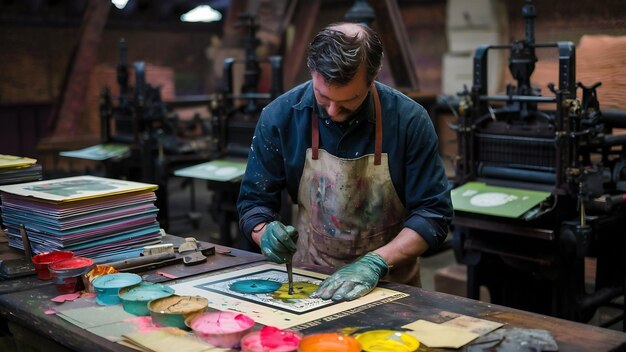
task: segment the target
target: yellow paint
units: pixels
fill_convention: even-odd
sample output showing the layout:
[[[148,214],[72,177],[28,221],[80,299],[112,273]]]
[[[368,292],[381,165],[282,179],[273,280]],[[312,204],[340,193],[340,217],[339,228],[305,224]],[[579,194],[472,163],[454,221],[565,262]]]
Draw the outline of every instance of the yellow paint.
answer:
[[[293,294],[289,294],[289,286],[287,282],[283,284],[271,295],[275,299],[299,299],[308,298],[318,287],[318,285],[306,282],[293,282]]]
[[[414,337],[405,333],[391,330],[373,330],[357,335],[356,339],[361,343],[363,351],[370,352],[411,352],[417,350],[420,344],[418,340]]]

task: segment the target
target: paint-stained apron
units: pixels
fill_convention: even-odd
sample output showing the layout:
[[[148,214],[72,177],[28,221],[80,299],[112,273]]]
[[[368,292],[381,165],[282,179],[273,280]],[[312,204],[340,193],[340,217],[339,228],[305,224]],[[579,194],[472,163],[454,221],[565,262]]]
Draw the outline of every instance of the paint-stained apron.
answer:
[[[313,113],[312,124],[312,147],[307,150],[305,164],[299,186],[299,206],[297,228],[299,235],[296,252],[293,259],[295,264],[314,264],[330,267],[335,269],[353,261],[357,258],[390,242],[402,230],[407,211],[398,196],[393,185],[389,171],[387,154],[382,152],[382,126],[380,102],[376,88],[372,84],[376,120],[375,153],[354,159],[343,159],[334,156],[319,147],[319,130],[317,114]],[[393,267],[384,279],[396,282],[420,286],[419,269],[419,259],[416,258],[405,265]]]

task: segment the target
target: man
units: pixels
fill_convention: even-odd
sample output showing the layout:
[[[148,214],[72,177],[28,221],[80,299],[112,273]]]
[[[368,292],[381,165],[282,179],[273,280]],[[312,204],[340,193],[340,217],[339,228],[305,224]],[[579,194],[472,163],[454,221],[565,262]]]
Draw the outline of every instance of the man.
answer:
[[[449,193],[450,189],[438,151],[438,139],[428,115],[424,108],[399,92],[374,80],[380,70],[383,54],[380,39],[374,31],[363,25],[351,23],[337,23],[323,29],[310,43],[307,61],[312,79],[280,96],[263,110],[255,131],[238,201],[241,231],[260,246],[263,254],[270,260],[280,264],[293,259],[293,265],[312,264],[326,266],[337,270],[323,282],[313,296],[338,301],[355,299],[370,292],[382,278],[397,282],[419,285],[419,256],[429,250],[434,250],[445,240],[453,213]],[[281,191],[285,188],[298,207],[297,229],[279,222]]]

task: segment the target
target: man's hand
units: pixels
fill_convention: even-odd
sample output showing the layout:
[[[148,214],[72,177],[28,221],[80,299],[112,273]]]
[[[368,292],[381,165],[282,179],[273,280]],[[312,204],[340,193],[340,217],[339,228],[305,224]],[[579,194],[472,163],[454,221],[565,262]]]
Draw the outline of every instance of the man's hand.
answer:
[[[290,260],[293,255],[296,251],[296,243],[298,238],[298,234],[294,227],[285,225],[278,221],[272,221],[266,228],[260,239],[260,247],[262,252],[267,259],[278,264],[282,264]]]
[[[379,255],[373,252],[369,252],[354,262],[346,265],[338,270],[332,275],[324,280],[320,286],[311,296],[314,298],[331,299],[334,301],[350,301],[365,295],[374,289],[380,279],[388,273],[388,266],[384,259]]]

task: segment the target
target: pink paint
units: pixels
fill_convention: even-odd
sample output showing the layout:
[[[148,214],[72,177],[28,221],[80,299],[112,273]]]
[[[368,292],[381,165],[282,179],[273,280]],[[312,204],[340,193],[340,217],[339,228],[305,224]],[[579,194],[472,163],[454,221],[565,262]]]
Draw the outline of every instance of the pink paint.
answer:
[[[254,324],[254,320],[243,314],[232,312],[204,312],[192,319],[189,325],[196,335],[212,345],[225,348],[234,348],[239,346],[241,338],[250,331]]]
[[[72,301],[80,297],[81,295],[80,291],[75,293],[65,294],[57,296],[50,300],[58,303],[62,303],[66,301]]]
[[[302,339],[302,335],[294,331],[286,330],[282,330],[271,326],[267,326],[258,331],[250,333],[243,338],[241,344],[242,352],[287,352],[296,351],[300,341]]]
[[[165,272],[159,271],[157,271],[156,274],[161,275],[168,278],[173,279],[179,278],[176,276]]]
[[[228,312],[208,312],[210,313],[205,313],[198,317],[192,320],[191,327],[194,331],[196,331],[207,334],[220,334],[236,332],[249,328],[255,323],[252,319],[243,314]]]
[[[151,317],[149,316],[138,316],[140,317],[135,317],[127,319],[124,320],[124,322],[132,323],[136,326],[137,326],[139,334],[140,333],[148,333],[161,329],[161,328],[154,325]]]
[[[44,313],[44,314],[48,315],[52,315],[56,314],[56,311],[51,309],[47,309],[49,310],[45,310]]]

